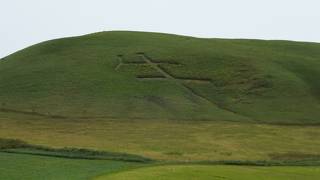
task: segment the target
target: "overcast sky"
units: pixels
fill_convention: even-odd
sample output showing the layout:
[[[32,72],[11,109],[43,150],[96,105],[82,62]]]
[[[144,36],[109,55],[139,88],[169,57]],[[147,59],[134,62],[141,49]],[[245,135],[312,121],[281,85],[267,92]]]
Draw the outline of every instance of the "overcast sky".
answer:
[[[99,31],[120,30],[152,31],[195,36],[200,37],[235,38],[279,39],[320,42],[320,0],[49,0],[0,0],[0,58],[33,44],[47,40],[62,37],[82,35]]]

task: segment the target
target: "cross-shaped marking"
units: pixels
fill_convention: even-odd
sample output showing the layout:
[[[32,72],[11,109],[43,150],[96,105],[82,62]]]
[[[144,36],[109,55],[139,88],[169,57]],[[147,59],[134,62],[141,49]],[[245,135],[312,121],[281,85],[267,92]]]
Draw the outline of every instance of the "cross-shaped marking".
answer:
[[[183,78],[175,77],[168,72],[160,66],[161,64],[180,65],[179,63],[171,62],[154,62],[151,58],[147,57],[144,53],[137,53],[143,60],[143,62],[123,62],[123,58],[122,55],[118,55],[119,60],[119,64],[116,66],[115,70],[117,70],[123,65],[133,65],[146,64],[153,68],[155,70],[159,72],[164,77],[139,77],[138,75],[137,79],[146,80],[170,80],[181,86],[185,89],[191,94],[196,97],[212,104],[213,104],[217,105],[204,96],[198,93],[190,87],[185,84],[188,83],[211,83],[210,79],[190,78]]]

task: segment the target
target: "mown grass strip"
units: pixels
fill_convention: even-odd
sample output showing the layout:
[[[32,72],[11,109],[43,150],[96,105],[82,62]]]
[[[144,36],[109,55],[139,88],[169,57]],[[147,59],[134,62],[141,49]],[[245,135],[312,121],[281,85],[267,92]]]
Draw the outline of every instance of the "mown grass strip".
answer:
[[[190,161],[186,162],[178,161],[163,161],[159,162],[142,156],[129,154],[125,153],[121,153],[101,151],[77,148],[59,148],[61,149],[46,147],[45,146],[31,145],[23,141],[12,139],[4,139],[0,138],[0,152],[36,155],[54,157],[58,157],[76,159],[108,160],[124,161],[129,162],[152,163],[155,165],[182,165],[186,164],[205,165],[228,165],[251,166],[320,166],[320,156],[312,156],[302,157],[294,159],[285,159],[263,160],[252,161],[240,160],[229,160],[207,161]]]

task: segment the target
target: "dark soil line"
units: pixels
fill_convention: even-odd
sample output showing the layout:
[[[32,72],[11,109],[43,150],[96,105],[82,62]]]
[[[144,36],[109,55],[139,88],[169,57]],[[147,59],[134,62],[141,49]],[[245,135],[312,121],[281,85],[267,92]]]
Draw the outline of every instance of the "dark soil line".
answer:
[[[33,112],[18,110],[6,108],[0,108],[0,112],[11,113],[21,114],[33,116],[43,117],[55,119],[94,119],[107,118],[114,119],[118,119],[120,118],[109,116],[76,116],[65,116],[50,114],[45,114],[37,112]],[[138,117],[137,119],[139,119]]]
[[[77,119],[81,120],[92,119],[131,119],[142,120],[146,120],[151,118],[154,119],[154,117],[146,118],[148,117],[125,117],[105,116],[77,116],[70,116],[52,115],[35,112],[17,110],[13,109],[5,108],[0,108],[0,112],[9,113],[23,114],[25,115],[43,117],[55,119]],[[288,126],[305,127],[309,127],[311,128],[320,126],[320,123],[310,123],[306,124],[296,123],[288,123],[282,122],[284,123],[274,122],[266,122],[262,121],[262,122],[257,121],[253,121],[250,123],[261,124],[276,126]],[[229,110],[225,108],[222,108],[222,106],[218,106],[215,102],[209,101],[213,104],[221,108],[232,112],[232,110]],[[238,122],[240,121],[227,120],[223,120],[226,122]],[[167,120],[176,120],[176,118],[164,118]],[[185,118],[180,118],[179,120],[189,120],[191,119]],[[211,121],[213,120],[207,119],[202,119],[202,121]],[[184,88],[189,88],[188,91],[192,90],[188,87],[184,86]],[[158,80],[164,80],[167,78],[163,78],[161,79],[159,78]],[[153,80],[151,79],[140,79],[143,80]],[[235,113],[237,113],[238,112],[233,112]],[[252,119],[249,117],[248,117],[248,118]]]
[[[62,149],[58,149],[47,147],[35,145],[31,145],[26,143],[25,146],[29,146],[25,148],[24,147],[20,148],[19,147],[15,148],[6,148],[0,149],[0,152],[6,153],[17,154],[35,155],[38,156],[55,157],[59,158],[76,159],[101,160],[113,160],[120,161],[135,162],[146,163],[155,162],[155,160],[138,155],[132,154],[123,153],[119,153],[103,151],[98,151],[87,149],[69,148]],[[24,149],[27,151],[23,151]]]
[[[157,81],[162,80],[160,81],[165,80],[168,78],[161,76],[137,76],[136,78],[139,80],[156,80],[154,81],[159,80]]]
[[[203,78],[189,77],[191,78],[187,77],[181,77],[175,76],[176,79],[184,80],[197,81],[201,81],[211,83],[212,80],[208,78]]]
[[[160,75],[137,75],[136,78],[139,79],[148,79],[157,78],[160,79],[158,78],[166,79],[164,76]]]
[[[211,79],[207,78],[201,78],[189,77],[191,78],[183,77],[178,77],[178,76],[175,78],[185,80],[189,80],[204,81],[211,82]]]
[[[157,81],[162,80],[166,80],[166,78],[162,77],[137,77],[138,80],[159,80]]]
[[[152,60],[152,62],[156,64],[161,64],[159,65],[163,64],[172,65],[176,65],[178,66],[183,65],[177,62],[165,61],[160,61]]]
[[[18,110],[6,108],[0,108],[0,112],[8,112],[21,114],[30,115],[37,116],[46,117],[60,119],[65,119],[69,117],[57,115],[44,114],[36,112],[31,112]]]
[[[142,65],[147,63],[144,62],[124,62],[121,64],[126,65]]]
[[[311,123],[302,123],[304,124],[297,122],[295,122],[291,123],[293,122],[288,123],[284,122],[258,122],[256,121],[257,124],[275,125],[276,126],[285,126],[300,127],[309,127],[311,128],[320,126],[320,123],[319,122]]]

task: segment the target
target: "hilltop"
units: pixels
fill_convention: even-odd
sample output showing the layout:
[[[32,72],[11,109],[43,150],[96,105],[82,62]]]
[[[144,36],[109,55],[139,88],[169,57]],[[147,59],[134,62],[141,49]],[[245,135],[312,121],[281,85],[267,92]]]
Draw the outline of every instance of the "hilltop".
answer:
[[[111,31],[96,33],[78,37],[66,38],[44,42],[27,48],[2,59],[0,63],[0,109],[3,114],[8,112],[40,116],[47,116],[55,118],[81,118],[85,119],[98,118],[127,119],[211,120],[222,120],[290,124],[320,124],[320,44],[314,43],[282,41],[213,39],[207,39],[156,33]]]

